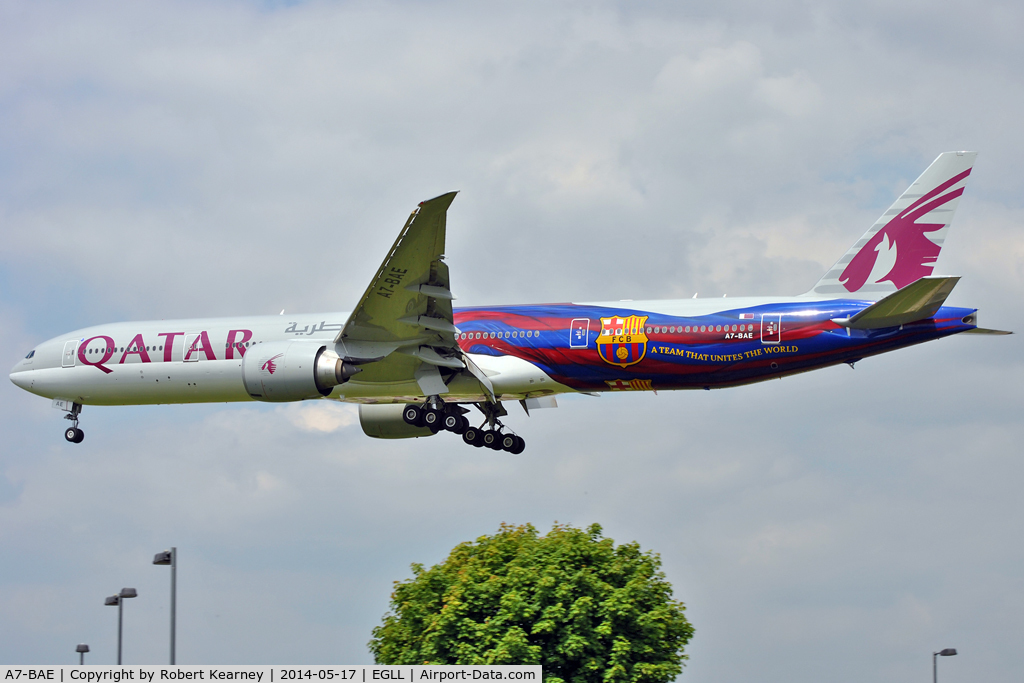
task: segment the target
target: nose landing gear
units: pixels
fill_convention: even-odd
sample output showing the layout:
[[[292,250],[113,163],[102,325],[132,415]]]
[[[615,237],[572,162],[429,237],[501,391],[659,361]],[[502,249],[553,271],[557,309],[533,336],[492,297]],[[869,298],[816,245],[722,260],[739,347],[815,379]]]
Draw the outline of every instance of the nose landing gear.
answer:
[[[73,443],[81,443],[84,439],[84,431],[79,428],[78,424],[79,422],[78,417],[82,409],[82,405],[76,402],[72,404],[71,410],[64,418],[72,421],[72,426],[66,429],[64,435],[67,441]]]

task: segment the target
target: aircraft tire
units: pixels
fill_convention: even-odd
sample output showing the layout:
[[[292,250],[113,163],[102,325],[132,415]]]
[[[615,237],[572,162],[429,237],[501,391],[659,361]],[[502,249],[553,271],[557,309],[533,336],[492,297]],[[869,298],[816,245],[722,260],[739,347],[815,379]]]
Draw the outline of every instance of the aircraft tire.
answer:
[[[455,414],[448,414],[444,416],[443,423],[443,427],[448,431],[458,434],[462,434],[468,427],[468,422],[464,416]]]
[[[493,450],[501,450],[501,433],[493,430],[485,430],[482,434],[482,445]]]
[[[482,431],[478,428],[470,426],[462,434],[463,439],[466,444],[476,447],[482,447]]]
[[[518,455],[522,453],[525,449],[525,440],[518,436],[515,436],[516,442],[515,446],[508,452],[514,455]]]
[[[423,426],[430,428],[435,433],[443,428],[443,414],[439,411],[433,408],[427,408],[422,411],[421,421]]]
[[[81,443],[84,439],[84,431],[80,429],[77,429],[77,436],[75,442],[76,443]]]
[[[403,418],[405,422],[411,425],[419,427],[424,426],[423,419],[423,411],[420,406],[413,404],[407,404],[403,412]]]
[[[516,436],[511,434],[503,434],[500,439],[500,449],[510,453],[518,443]]]
[[[65,438],[68,442],[72,443],[76,443],[78,429],[74,427],[69,427],[65,432]]]

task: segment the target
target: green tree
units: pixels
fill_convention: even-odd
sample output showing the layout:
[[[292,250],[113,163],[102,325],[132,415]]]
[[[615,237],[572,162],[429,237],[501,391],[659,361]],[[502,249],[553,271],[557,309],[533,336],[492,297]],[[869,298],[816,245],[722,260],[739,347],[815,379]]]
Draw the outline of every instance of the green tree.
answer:
[[[597,523],[584,530],[558,524],[544,537],[531,525],[502,525],[497,534],[457,545],[443,562],[428,569],[413,563],[413,579],[395,583],[389,610],[368,644],[378,664],[542,664],[546,683],[658,683],[670,681],[682,672],[685,646],[694,633],[681,602],[674,600],[657,554],[642,551],[636,542],[615,546],[612,539],[602,538],[602,529]]]

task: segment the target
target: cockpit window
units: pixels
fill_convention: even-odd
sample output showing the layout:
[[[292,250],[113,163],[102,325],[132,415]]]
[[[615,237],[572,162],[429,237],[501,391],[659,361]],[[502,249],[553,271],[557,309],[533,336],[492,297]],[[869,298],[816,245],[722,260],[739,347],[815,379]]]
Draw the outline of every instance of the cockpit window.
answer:
[[[35,350],[32,350],[27,354],[25,358],[28,359],[30,359],[34,357]]]

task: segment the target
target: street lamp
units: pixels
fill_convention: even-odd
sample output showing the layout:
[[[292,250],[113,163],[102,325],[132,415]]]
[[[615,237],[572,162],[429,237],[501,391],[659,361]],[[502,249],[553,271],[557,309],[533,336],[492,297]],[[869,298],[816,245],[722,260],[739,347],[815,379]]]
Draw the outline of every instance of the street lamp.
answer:
[[[137,597],[136,589],[132,588],[123,588],[119,594],[107,597],[104,604],[107,606],[118,606],[118,636],[117,659],[117,664],[122,664],[122,644],[123,622],[123,600]]]
[[[171,589],[170,598],[171,602],[170,617],[170,664],[175,665],[176,625],[176,547],[173,547],[169,550],[158,553],[154,556],[153,565],[169,565],[171,568]]]
[[[957,650],[954,648],[947,648],[937,652],[933,652],[933,683],[937,683],[937,656],[953,656],[957,655]]]
[[[78,644],[75,651],[80,654],[80,665],[84,665],[84,654],[90,651],[88,644]]]

